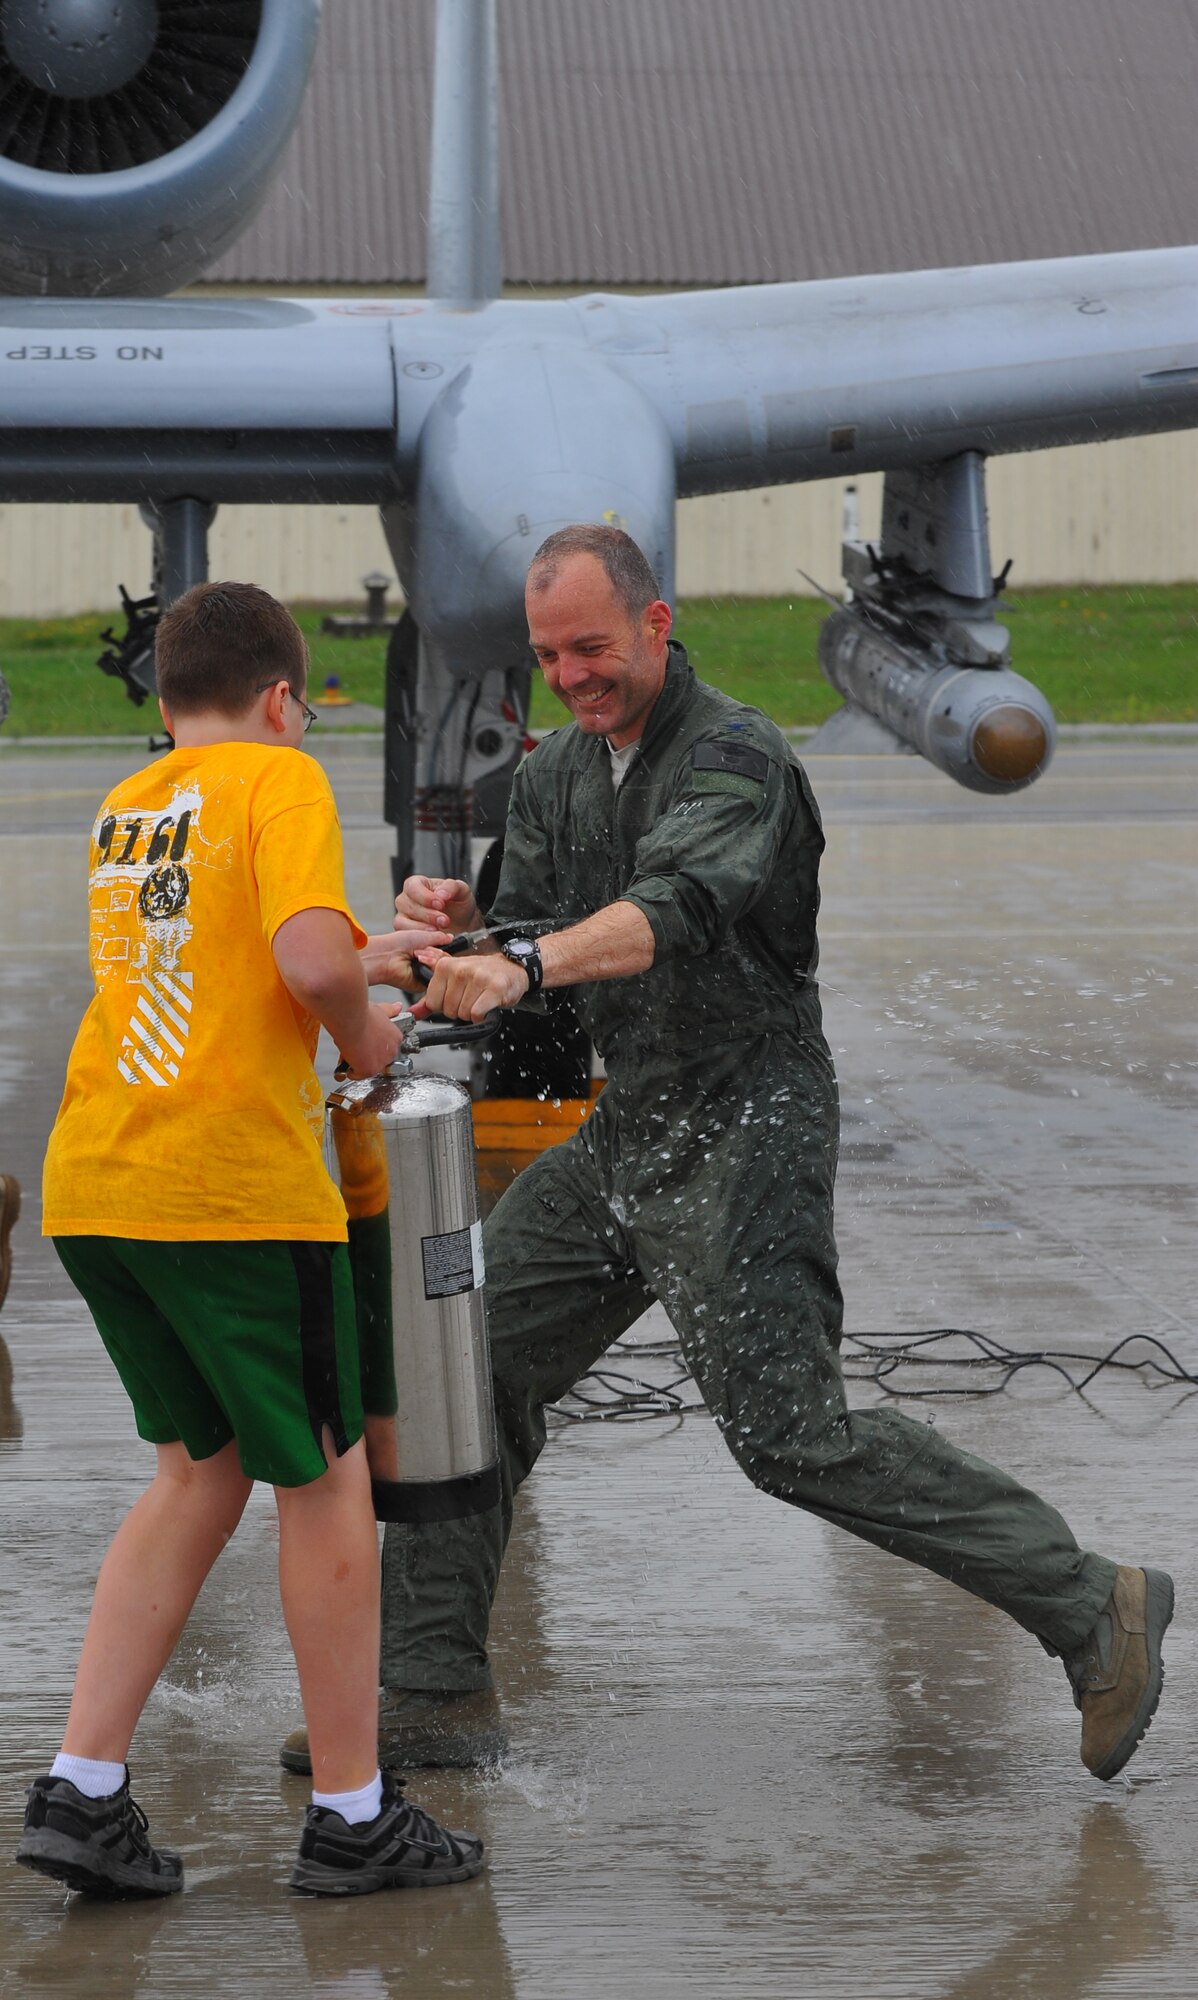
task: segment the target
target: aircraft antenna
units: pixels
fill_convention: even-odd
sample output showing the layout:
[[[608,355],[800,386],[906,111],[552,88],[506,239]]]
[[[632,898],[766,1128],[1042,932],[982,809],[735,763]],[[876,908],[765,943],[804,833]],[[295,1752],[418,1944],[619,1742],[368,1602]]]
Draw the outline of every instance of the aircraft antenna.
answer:
[[[499,205],[499,99],[496,0],[437,0],[436,11],[426,293],[441,303],[464,309],[478,308],[499,295],[501,284]]]

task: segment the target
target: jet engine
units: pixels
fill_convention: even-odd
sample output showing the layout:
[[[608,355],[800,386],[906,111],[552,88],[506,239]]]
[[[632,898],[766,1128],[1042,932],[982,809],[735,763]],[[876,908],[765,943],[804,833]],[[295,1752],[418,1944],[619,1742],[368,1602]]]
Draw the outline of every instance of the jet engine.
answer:
[[[160,295],[190,282],[226,250],[257,213],[299,112],[315,47],[320,0],[0,0],[0,292],[49,296]]]

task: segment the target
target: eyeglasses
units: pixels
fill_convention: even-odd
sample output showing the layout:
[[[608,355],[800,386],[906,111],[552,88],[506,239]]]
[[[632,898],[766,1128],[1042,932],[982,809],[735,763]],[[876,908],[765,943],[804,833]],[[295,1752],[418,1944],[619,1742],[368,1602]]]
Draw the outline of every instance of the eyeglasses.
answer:
[[[309,704],[297,695],[289,686],[288,691],[301,708],[304,717],[303,732],[306,736],[313,724],[319,720],[317,713]],[[254,692],[259,693],[277,685],[277,680],[272,680],[256,686]]]

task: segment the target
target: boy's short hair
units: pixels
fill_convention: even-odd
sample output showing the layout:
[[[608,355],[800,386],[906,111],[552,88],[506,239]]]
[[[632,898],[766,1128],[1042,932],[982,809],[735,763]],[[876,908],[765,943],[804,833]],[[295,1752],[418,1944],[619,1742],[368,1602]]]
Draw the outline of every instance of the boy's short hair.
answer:
[[[296,695],[304,694],[309,666],[308,643],[288,611],[266,591],[250,583],[222,581],[197,584],[178,598],[161,617],[154,640],[158,692],[170,711],[184,716],[211,709],[236,719],[248,711],[262,682],[285,678]]]

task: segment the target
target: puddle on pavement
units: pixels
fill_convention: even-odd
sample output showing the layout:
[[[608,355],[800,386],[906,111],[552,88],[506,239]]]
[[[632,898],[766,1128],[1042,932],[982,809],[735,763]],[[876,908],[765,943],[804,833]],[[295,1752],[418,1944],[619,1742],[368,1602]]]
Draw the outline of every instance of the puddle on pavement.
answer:
[[[166,1906],[90,1906],[11,1866],[25,1783],[56,1749],[93,1576],[109,1534],[143,1479],[147,1456],[81,1307],[37,1236],[36,1172],[72,1026],[84,999],[71,834],[0,840],[2,1166],[27,1187],[0,1353],[0,1996],[317,1996],[317,2000],[607,2000],[624,1991],[677,2000],[1084,2000],[1193,1996],[1198,1934],[1192,1891],[1198,1831],[1193,1463],[1198,1402],[1130,1380],[1103,1379],[1083,1404],[1050,1378],[1023,1378],[1002,1398],[937,1404],[935,1422],[1059,1502],[1084,1540],[1174,1569],[1179,1600],[1161,1714],[1123,1783],[1101,1788],[1079,1765],[1077,1716],[1061,1668],[1005,1618],[942,1583],[752,1492],[704,1416],[557,1431],[522,1499],[496,1617],[495,1658],[513,1750],[499,1774],[419,1773],[411,1791],[441,1818],[485,1834],[492,1866],[476,1883],[336,1905],[296,1902],[284,1889],[306,1790],[274,1761],[298,1705],[274,1584],[276,1541],[270,1500],[257,1494],[142,1722],[133,1775],[156,1832],[185,1853],[189,1889]],[[1013,818],[1000,848],[993,822],[943,825],[915,814],[886,826],[884,909],[855,832],[831,813],[824,968],[854,1148],[842,1169],[840,1230],[851,1326],[981,1325],[1015,1344],[1105,1346],[1132,1330],[1156,1332],[1196,1367],[1191,1299],[1195,1222],[1176,1193],[1193,1180],[1193,1061],[1175,987],[1148,981],[1134,1006],[1140,1059],[1179,1090],[1109,1079],[1090,1043],[1062,1044],[1064,959],[1045,956],[1028,999],[1047,1058],[1038,1095],[1001,1056],[981,1015],[989,982],[1020,953],[1018,876],[1037,881],[1037,921],[1066,932],[1075,903],[1091,933],[1070,947],[1095,976],[1121,925],[1158,920],[1150,963],[1183,981],[1185,954],[1153,885],[1179,869],[1177,830],[1158,820],[1129,840],[1096,773],[1085,832]],[[969,962],[921,1030],[893,1017],[902,964],[915,957],[945,967],[952,923],[975,926]],[[368,829],[347,839],[355,898],[385,897],[385,844]],[[975,927],[988,884],[1005,927],[988,946]]]

